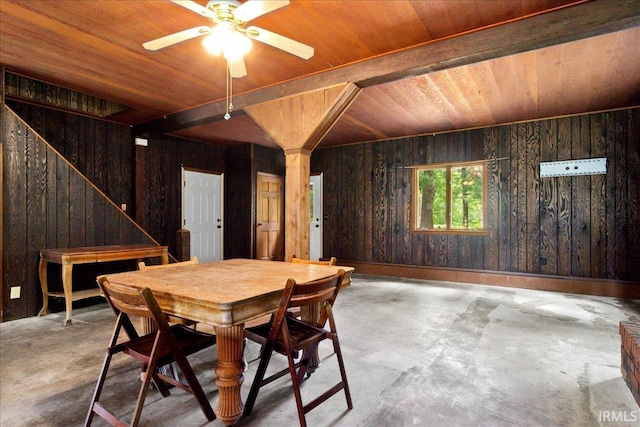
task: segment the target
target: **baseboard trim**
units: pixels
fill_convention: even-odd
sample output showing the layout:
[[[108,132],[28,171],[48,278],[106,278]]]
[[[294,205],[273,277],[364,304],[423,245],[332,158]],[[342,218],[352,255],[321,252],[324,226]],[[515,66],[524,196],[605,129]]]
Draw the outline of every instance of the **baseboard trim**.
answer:
[[[417,279],[454,282],[495,286],[513,287],[558,292],[635,299],[640,299],[640,282],[632,282],[604,279],[563,276],[538,275],[478,270],[469,270],[405,265],[341,260],[338,264],[356,268],[354,273]]]

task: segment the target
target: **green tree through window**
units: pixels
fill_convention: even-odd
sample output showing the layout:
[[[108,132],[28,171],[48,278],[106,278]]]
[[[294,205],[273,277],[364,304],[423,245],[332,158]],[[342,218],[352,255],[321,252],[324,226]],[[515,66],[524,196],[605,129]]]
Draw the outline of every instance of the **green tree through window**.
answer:
[[[465,164],[437,165],[426,167],[417,168],[415,181],[417,205],[414,228],[420,230],[445,230],[482,231],[486,228],[484,223],[486,168],[484,162]]]

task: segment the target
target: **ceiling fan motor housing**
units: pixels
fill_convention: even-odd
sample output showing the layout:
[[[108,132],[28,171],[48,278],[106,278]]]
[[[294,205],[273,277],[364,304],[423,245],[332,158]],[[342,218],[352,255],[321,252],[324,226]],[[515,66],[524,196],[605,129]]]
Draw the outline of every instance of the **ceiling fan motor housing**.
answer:
[[[216,23],[227,22],[232,22],[236,21],[236,17],[234,15],[234,10],[242,4],[236,0],[211,0],[207,3],[206,8],[209,9],[216,16],[211,19]]]

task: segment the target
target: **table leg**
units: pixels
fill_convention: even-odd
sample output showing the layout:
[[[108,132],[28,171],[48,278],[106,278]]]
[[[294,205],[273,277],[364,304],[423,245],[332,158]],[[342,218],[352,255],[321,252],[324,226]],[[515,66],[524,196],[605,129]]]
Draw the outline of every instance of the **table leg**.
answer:
[[[38,314],[39,316],[43,316],[49,313],[48,306],[48,291],[47,272],[47,268],[48,262],[44,260],[41,255],[39,266],[39,276],[43,298],[43,305],[41,309]]]
[[[243,373],[243,349],[244,327],[242,326],[222,327],[215,327],[216,337],[217,354],[218,360],[215,369],[216,377],[217,375],[216,383],[218,387],[219,397],[218,406],[215,411],[218,418],[226,425],[233,425],[241,416],[243,411],[244,405],[241,398],[241,386],[244,380]]]
[[[62,267],[62,282],[64,294],[65,301],[66,315],[64,326],[68,326],[72,325],[72,304],[73,300],[72,277],[72,272],[73,264],[65,262],[63,262]]]

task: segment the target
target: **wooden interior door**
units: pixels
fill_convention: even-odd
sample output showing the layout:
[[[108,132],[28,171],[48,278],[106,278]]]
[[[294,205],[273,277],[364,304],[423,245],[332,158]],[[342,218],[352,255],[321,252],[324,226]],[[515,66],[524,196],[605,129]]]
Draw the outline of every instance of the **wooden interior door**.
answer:
[[[270,260],[283,260],[284,254],[283,202],[283,181],[282,177],[262,173],[258,173],[257,180],[257,207],[256,258]]]

